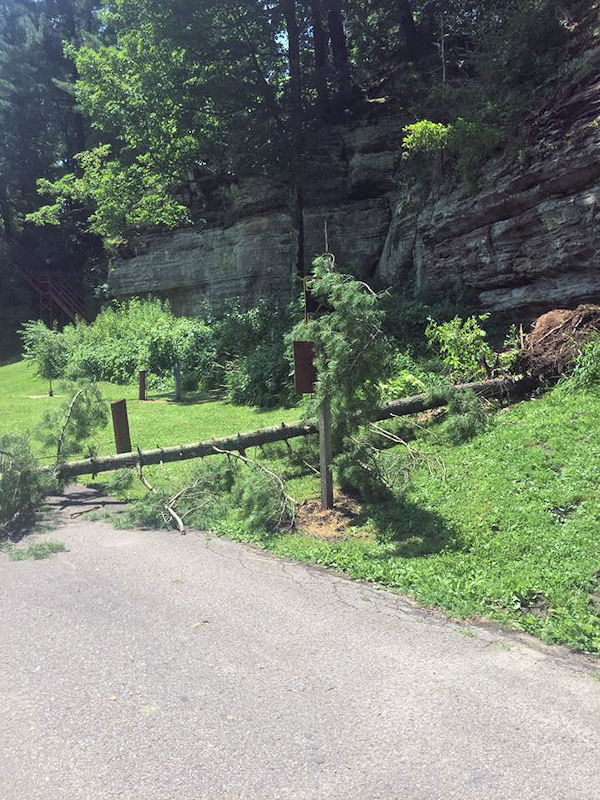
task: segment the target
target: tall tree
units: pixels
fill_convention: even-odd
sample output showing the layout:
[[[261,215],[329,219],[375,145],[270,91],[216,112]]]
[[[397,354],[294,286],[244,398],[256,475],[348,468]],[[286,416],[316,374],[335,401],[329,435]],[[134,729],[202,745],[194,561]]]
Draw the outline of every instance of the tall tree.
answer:
[[[67,169],[75,152],[86,145],[86,124],[76,106],[74,97],[75,65],[63,54],[63,41],[70,40],[80,42],[84,25],[93,27],[96,3],[91,0],[16,0],[0,4],[0,213],[4,240],[16,245],[26,241],[28,257],[35,263],[36,258],[51,268],[53,255],[60,250],[62,262],[79,259],[75,240],[79,236],[75,219],[59,231],[35,231],[24,223],[25,215],[39,204],[35,182],[40,175],[58,176]]]

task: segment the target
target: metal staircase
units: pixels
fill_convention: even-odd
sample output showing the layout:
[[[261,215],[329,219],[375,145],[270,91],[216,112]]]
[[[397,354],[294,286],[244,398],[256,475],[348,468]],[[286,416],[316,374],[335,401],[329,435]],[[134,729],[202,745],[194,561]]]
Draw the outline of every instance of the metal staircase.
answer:
[[[57,315],[57,309],[61,311],[72,321],[77,317],[85,318],[85,310],[83,298],[74,292],[65,279],[57,279],[47,273],[35,273],[23,265],[19,264],[20,269],[28,285],[39,296],[40,310],[40,318],[54,320]]]
[[[74,321],[76,317],[85,318],[85,306],[83,297],[76,289],[76,280],[70,281],[64,277],[59,277],[46,271],[34,269],[27,263],[22,248],[13,246],[10,254],[11,260],[19,269],[27,284],[39,299],[39,318],[51,323],[62,314],[70,321]]]

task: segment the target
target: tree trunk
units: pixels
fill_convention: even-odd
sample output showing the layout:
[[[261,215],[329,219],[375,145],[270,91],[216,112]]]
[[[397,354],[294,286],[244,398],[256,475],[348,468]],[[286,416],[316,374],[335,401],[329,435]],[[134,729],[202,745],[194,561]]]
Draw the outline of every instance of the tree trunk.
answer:
[[[314,82],[317,93],[317,111],[320,121],[324,121],[327,116],[329,99],[328,95],[327,80],[328,48],[329,37],[323,25],[321,0],[311,0],[310,6],[311,10],[311,17],[313,36],[314,58],[315,71],[314,74]]]
[[[399,4],[399,16],[405,41],[406,56],[409,61],[417,61],[424,56],[422,38],[420,32],[415,23],[410,0],[398,0]]]
[[[303,424],[274,427],[218,439],[142,452],[87,459],[44,468],[43,473],[57,473],[60,479],[127,468],[172,462],[221,454],[225,451],[240,451],[273,442],[283,441],[318,433],[317,421],[310,420]],[[538,386],[540,382],[532,378],[514,379],[510,378],[458,385],[454,388],[459,391],[472,391],[483,398],[521,398]],[[381,420],[420,413],[424,411],[444,406],[448,402],[443,398],[430,398],[425,393],[389,403],[377,410],[373,420]]]
[[[290,160],[292,172],[291,206],[290,211],[292,219],[293,233],[295,245],[294,250],[294,262],[292,266],[293,274],[304,275],[304,229],[303,206],[302,175],[303,136],[302,121],[302,86],[300,52],[300,39],[299,28],[296,13],[296,0],[281,0],[281,8],[285,20],[288,39],[288,57],[290,80],[290,134],[291,156]]]
[[[12,215],[12,211],[7,188],[5,180],[0,180],[0,217],[2,220],[4,231],[4,238],[6,242],[11,241],[13,234]]]
[[[302,118],[302,89],[300,55],[300,39],[299,28],[296,13],[296,0],[281,0],[281,8],[285,19],[288,42],[288,61],[290,80],[290,129],[294,156],[298,155],[301,146]]]
[[[293,252],[292,275],[303,278],[306,274],[305,261],[305,242],[304,219],[303,192],[300,171],[301,167],[298,165],[298,171],[294,178],[294,184],[291,190],[291,204],[290,211],[292,219],[293,241]]]
[[[342,94],[348,93],[352,90],[353,86],[350,75],[347,44],[343,21],[342,0],[328,0],[328,23],[334,68],[336,72]]]
[[[362,93],[360,88],[353,80],[351,72],[342,5],[342,0],[327,0],[328,6],[328,14],[327,14],[334,70],[338,87],[338,97],[335,103],[336,112],[334,121],[339,121],[340,117],[360,106],[362,99]]]

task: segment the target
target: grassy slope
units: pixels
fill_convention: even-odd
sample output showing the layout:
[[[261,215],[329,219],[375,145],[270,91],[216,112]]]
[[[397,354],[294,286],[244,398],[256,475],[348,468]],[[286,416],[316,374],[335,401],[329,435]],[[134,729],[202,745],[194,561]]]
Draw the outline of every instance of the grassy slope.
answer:
[[[458,617],[482,616],[489,617],[536,634],[548,641],[567,643],[578,649],[600,652],[600,597],[596,577],[600,570],[600,440],[600,396],[569,393],[562,388],[498,414],[487,432],[463,446],[430,448],[445,461],[446,479],[440,469],[431,474],[424,466],[417,471],[403,507],[396,509],[396,539],[385,543],[355,541],[327,543],[287,535],[272,543],[270,548],[279,554],[343,569],[353,577],[373,580],[414,595],[422,604],[442,607]],[[381,529],[376,508],[371,514],[371,525]]]
[[[466,445],[452,447],[429,441],[430,454],[443,458],[446,470],[418,468],[401,507],[368,509],[362,522],[369,535],[366,541],[354,536],[345,541],[329,542],[296,534],[272,538],[262,544],[278,554],[343,570],[353,577],[373,580],[415,596],[421,603],[442,607],[457,617],[485,616],[534,633],[549,641],[563,642],[580,649],[600,653],[600,597],[595,577],[600,572],[600,501],[598,477],[600,473],[600,396],[558,390],[497,414],[487,431]],[[165,402],[140,403],[132,399],[129,405],[133,442],[143,447],[202,439],[214,435],[253,429],[297,417],[295,409],[265,413],[218,403],[176,406]],[[58,401],[45,397],[46,383],[33,378],[22,363],[0,368],[0,431],[24,432]],[[156,484],[180,482],[194,462],[149,470],[149,476]],[[316,492],[315,478],[298,477],[289,488],[300,499]],[[105,385],[104,394],[108,399],[135,398],[135,389]],[[109,427],[99,440],[100,452],[110,452],[113,439]]]

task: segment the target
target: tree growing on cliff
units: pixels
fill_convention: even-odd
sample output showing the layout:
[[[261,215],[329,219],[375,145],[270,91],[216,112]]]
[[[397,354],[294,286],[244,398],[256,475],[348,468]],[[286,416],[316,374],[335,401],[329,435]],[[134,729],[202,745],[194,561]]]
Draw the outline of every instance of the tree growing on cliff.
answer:
[[[48,169],[38,188],[50,202],[28,219],[39,224],[61,224],[78,209],[90,211],[89,228],[115,244],[132,232],[153,227],[170,228],[200,220],[202,210],[192,189],[202,175],[231,178],[257,174],[277,177],[290,187],[292,219],[297,241],[296,266],[302,269],[306,138],[319,124],[343,122],[365,110],[364,96],[388,83],[404,110],[417,119],[434,110],[430,118],[446,124],[461,117],[485,132],[498,124],[508,131],[531,100],[531,93],[550,78],[556,50],[566,31],[551,0],[485,0],[475,5],[464,0],[364,0],[103,0],[99,17],[104,41],[69,45],[64,51],[77,78],[75,96],[94,132],[94,140],[76,159],[72,152],[62,165],[74,167],[66,176]]]

